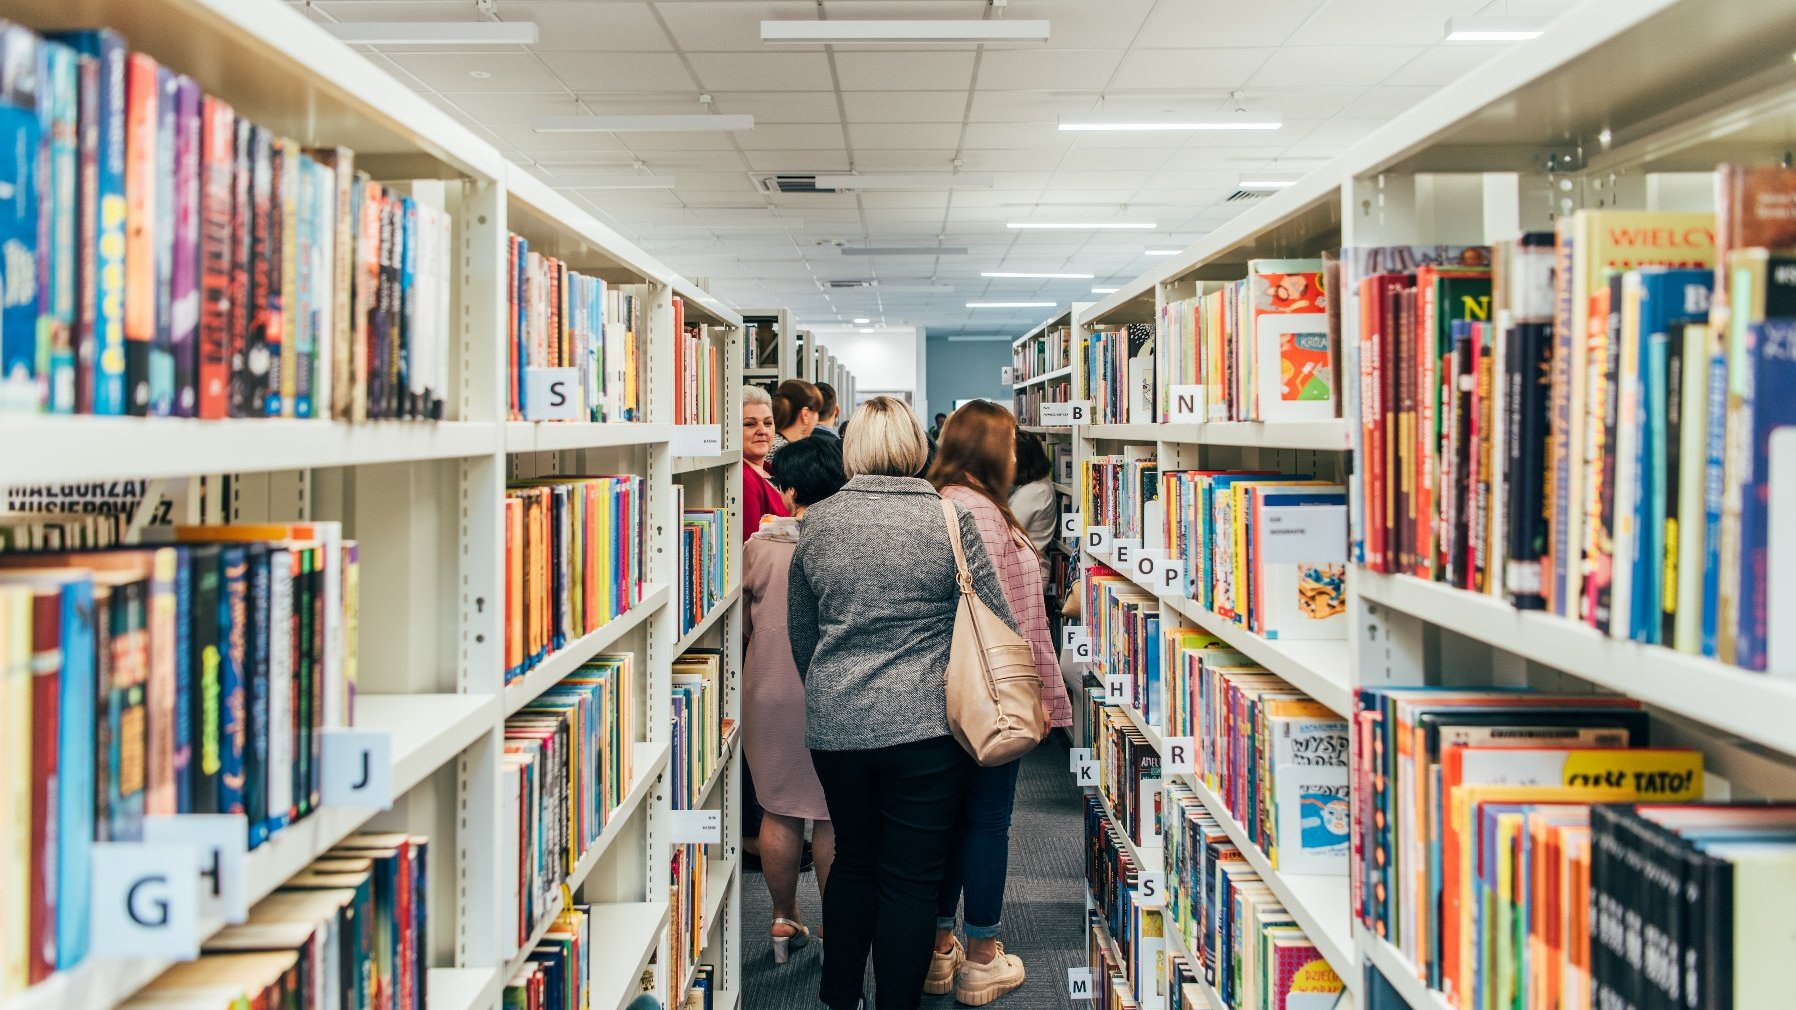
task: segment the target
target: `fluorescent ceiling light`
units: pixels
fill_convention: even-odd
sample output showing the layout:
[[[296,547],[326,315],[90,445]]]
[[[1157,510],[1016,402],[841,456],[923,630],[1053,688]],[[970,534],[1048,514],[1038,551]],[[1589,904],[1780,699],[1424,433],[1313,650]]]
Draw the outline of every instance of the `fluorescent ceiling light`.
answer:
[[[836,44],[843,43],[947,43],[1046,42],[1049,37],[1050,22],[1043,20],[762,20],[761,37],[764,43]]]
[[[947,342],[1002,342],[1013,343],[1015,338],[1007,336],[974,336],[956,335],[945,338]]]
[[[1274,191],[1290,187],[1297,181],[1295,176],[1279,176],[1260,173],[1241,176],[1237,184],[1239,190],[1254,192]]]
[[[689,115],[639,115],[565,116],[538,117],[530,122],[532,131],[538,133],[576,133],[599,132],[625,133],[698,132],[734,132],[754,129],[753,115],[721,115],[693,114]]]
[[[539,39],[538,25],[533,22],[359,22],[326,24],[322,25],[328,33],[347,44],[364,45],[469,45],[536,44]]]
[[[1115,293],[1120,289],[1116,287],[1091,287],[1091,293],[1103,295]]]
[[[1155,230],[1158,224],[1151,222],[1098,222],[1076,223],[1013,221],[1007,224],[1008,229],[1053,230]]]
[[[980,275],[985,278],[1022,279],[1075,279],[1088,280],[1095,276],[1089,273],[1014,272],[987,271]]]
[[[820,174],[814,177],[814,185],[819,189],[840,191],[869,190],[921,191],[971,189],[992,189],[994,176],[987,174],[896,173],[892,174]]]
[[[1543,33],[1550,19],[1544,17],[1499,16],[1495,17],[1455,17],[1447,20],[1445,42],[1498,42],[1521,41],[1537,37]]]
[[[1234,110],[1206,113],[1110,114],[1102,113],[1059,116],[1059,131],[1143,132],[1150,131],[1189,131],[1278,130],[1283,126],[1280,113]]]
[[[863,325],[871,322],[870,318],[856,318],[851,321],[857,325]]]
[[[933,256],[957,256],[966,255],[968,251],[966,247],[955,247],[924,245],[914,246],[845,246],[840,249],[841,254],[847,256],[899,256],[910,255]]]
[[[1144,250],[1144,255],[1155,256],[1164,256],[1175,255],[1183,251],[1182,249],[1168,248],[1152,248]]]
[[[871,327],[862,327],[857,330],[863,334],[870,334],[876,331]]]
[[[965,308],[1025,308],[1056,307],[1058,303],[1049,301],[1050,302],[969,302],[965,303]]]

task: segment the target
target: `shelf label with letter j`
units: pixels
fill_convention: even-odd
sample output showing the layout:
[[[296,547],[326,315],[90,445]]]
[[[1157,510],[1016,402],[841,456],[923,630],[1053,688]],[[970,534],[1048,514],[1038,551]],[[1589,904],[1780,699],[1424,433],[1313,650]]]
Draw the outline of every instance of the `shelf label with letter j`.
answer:
[[[322,730],[321,795],[324,804],[385,810],[391,806],[393,798],[391,775],[391,734],[383,730],[327,728]]]

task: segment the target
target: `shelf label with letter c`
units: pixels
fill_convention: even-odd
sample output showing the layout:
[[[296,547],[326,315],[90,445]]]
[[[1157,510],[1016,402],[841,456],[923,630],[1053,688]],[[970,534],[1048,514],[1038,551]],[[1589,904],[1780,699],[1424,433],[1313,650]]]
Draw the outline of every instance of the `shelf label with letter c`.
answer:
[[[197,846],[184,843],[115,842],[94,844],[91,851],[90,894],[91,954],[102,957],[152,957],[173,960],[192,960],[199,956],[200,855]]]
[[[530,421],[579,420],[581,415],[581,390],[577,367],[558,368],[526,368],[525,373],[525,418]]]
[[[1070,540],[1077,540],[1079,536],[1080,513],[1074,512],[1068,512],[1061,515],[1061,524],[1060,529],[1063,539]]]
[[[324,804],[385,810],[391,806],[393,798],[391,775],[391,735],[386,730],[326,728],[322,730],[321,797]]]

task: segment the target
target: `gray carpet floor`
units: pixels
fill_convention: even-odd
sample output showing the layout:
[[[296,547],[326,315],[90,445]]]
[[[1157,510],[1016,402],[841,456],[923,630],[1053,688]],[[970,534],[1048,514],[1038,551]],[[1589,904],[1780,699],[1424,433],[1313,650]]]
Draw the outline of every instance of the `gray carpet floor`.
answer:
[[[1057,734],[1023,761],[1013,814],[1003,930],[1006,949],[1022,958],[1028,974],[1024,986],[990,1005],[1015,1010],[1071,1006],[1067,986],[1068,969],[1086,966],[1085,891],[1083,852],[1083,802],[1071,779],[1065,744]],[[817,990],[820,971],[816,943],[795,954],[785,966],[774,965],[767,929],[771,919],[771,903],[761,876],[750,872],[742,880],[743,1010],[818,1010]],[[814,927],[822,921],[814,876],[806,873],[799,884],[804,921]],[[944,1010],[958,1005],[952,995],[922,997],[924,1010]],[[870,969],[866,990],[870,999],[874,991]]]

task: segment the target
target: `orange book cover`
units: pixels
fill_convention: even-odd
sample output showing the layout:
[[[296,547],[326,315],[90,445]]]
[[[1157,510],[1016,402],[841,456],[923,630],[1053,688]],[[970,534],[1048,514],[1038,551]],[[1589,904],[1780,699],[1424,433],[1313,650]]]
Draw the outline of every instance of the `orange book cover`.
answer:
[[[125,184],[126,201],[124,330],[125,334],[126,413],[146,416],[150,401],[150,349],[156,329],[157,288],[156,267],[157,230],[156,208],[159,89],[157,61],[142,53],[131,52],[126,61]]]

